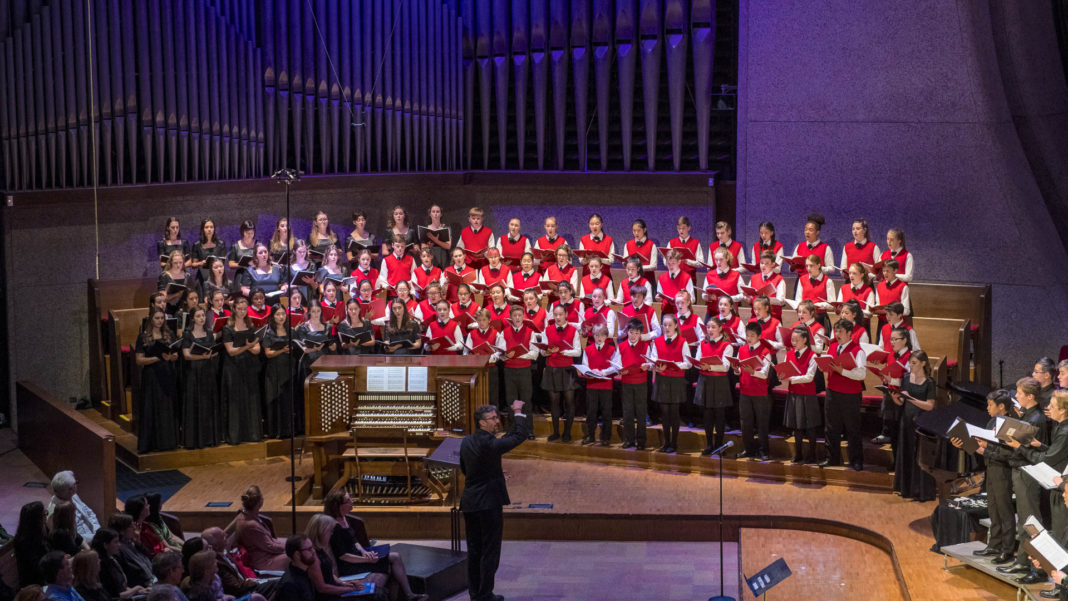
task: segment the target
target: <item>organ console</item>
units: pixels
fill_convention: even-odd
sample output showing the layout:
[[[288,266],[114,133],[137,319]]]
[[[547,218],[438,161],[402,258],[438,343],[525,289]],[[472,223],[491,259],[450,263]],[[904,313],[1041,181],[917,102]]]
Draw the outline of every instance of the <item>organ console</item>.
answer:
[[[314,466],[312,498],[320,501],[326,491],[346,485],[355,471],[352,464],[358,459],[355,448],[371,440],[379,454],[393,457],[407,464],[410,458],[420,459],[430,453],[445,436],[463,436],[473,430],[473,408],[488,403],[487,356],[364,356],[326,355],[314,362],[305,383],[305,444],[312,454]],[[443,495],[446,488],[432,474],[426,473],[425,484]]]

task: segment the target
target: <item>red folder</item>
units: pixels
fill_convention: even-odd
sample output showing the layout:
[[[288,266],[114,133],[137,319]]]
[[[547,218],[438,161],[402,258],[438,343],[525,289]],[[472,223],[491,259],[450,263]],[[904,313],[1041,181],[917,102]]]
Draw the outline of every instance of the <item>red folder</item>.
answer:
[[[530,328],[537,333],[541,333],[544,329],[543,325],[536,324],[532,319],[528,318],[524,320],[523,324]]]
[[[666,258],[668,253],[672,250],[676,250],[680,253],[682,261],[692,260],[696,260],[694,253],[687,247],[658,247],[658,249],[662,255]]]
[[[787,264],[796,273],[806,273],[806,257],[791,256],[793,257],[784,257],[783,262]]]
[[[681,335],[686,342],[691,345],[698,343],[698,336],[695,328],[686,328],[680,330]]]
[[[784,379],[803,375],[794,364],[788,361],[784,362],[773,366],[780,379]]]

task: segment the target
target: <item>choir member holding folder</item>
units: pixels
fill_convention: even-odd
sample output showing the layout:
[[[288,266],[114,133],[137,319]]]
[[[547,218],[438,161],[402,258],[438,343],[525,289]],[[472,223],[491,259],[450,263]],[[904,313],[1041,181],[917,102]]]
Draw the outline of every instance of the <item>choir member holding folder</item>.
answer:
[[[731,256],[730,265],[732,269],[738,268],[740,264],[745,262],[744,246],[739,242],[732,239],[733,231],[731,225],[724,221],[718,221],[715,226],[715,232],[717,241],[711,243],[709,249],[709,254],[711,257],[717,248],[723,248],[729,251]]]
[[[647,279],[642,273],[642,268],[641,259],[637,257],[630,257],[625,262],[625,266],[626,278],[620,282],[620,286],[614,301],[620,305],[628,305],[631,301],[631,289],[635,286],[641,287],[645,290],[644,301],[645,304],[651,306],[653,297],[653,290],[650,282],[655,280]]]
[[[188,449],[195,449],[214,446],[218,443],[217,409],[218,401],[218,349],[216,345],[216,338],[207,322],[207,311],[199,306],[190,313],[190,322],[183,335],[182,351],[184,360],[184,372],[182,416],[183,446]]]
[[[770,290],[752,296],[767,296],[770,302],[772,315],[778,320],[782,321],[782,313],[785,300],[785,281],[782,275],[776,271],[777,267],[774,256],[771,251],[763,251],[759,260],[760,271],[750,278],[749,287],[754,291],[761,291],[770,286]]]
[[[269,243],[269,248],[272,261],[278,263],[285,264],[290,261],[290,255],[294,247],[294,239],[290,230],[289,221],[283,217],[276,222],[276,227]]]
[[[464,250],[466,263],[476,269],[485,264],[484,257],[486,250],[496,246],[494,234],[483,222],[484,212],[480,207],[471,207],[468,212],[468,225],[461,230],[455,247]]]
[[[489,401],[495,405],[503,405],[500,401],[500,384],[499,361],[503,354],[504,343],[499,332],[490,326],[491,316],[488,310],[477,308],[474,303],[470,303],[475,319],[468,332],[464,347],[464,354],[484,355],[488,356],[488,383]],[[456,313],[456,304],[452,310]]]
[[[231,445],[262,440],[260,377],[260,363],[261,345],[248,313],[248,299],[240,295],[234,302],[232,314],[222,332],[222,341],[225,345],[226,355],[222,371],[221,404],[226,410],[226,441]]]
[[[771,404],[769,393],[769,374],[771,367],[771,353],[767,347],[760,343],[762,335],[761,325],[757,321],[752,321],[745,326],[745,344],[739,348],[736,361],[731,361],[735,374],[739,376],[739,408],[742,436],[742,451],[738,453],[737,458],[757,458],[761,461],[767,461],[769,457],[769,435]]]
[[[680,406],[686,399],[687,380],[684,373],[692,367],[690,350],[679,331],[678,321],[674,313],[662,316],[662,325],[663,335],[655,339],[650,346],[647,361],[649,368],[655,370],[655,399],[660,407],[664,444],[658,451],[673,454],[677,448],[680,425]]]
[[[334,233],[330,227],[329,219],[326,213],[322,211],[319,211],[315,214],[311,230],[308,237],[308,241],[309,249],[313,259],[318,263],[324,260],[327,250],[331,247],[337,247],[339,239],[336,233]]]
[[[897,445],[894,453],[895,461],[894,490],[900,493],[902,497],[922,502],[934,499],[936,494],[936,485],[931,475],[919,467],[917,458],[918,448],[916,429],[916,419],[925,412],[935,408],[935,385],[931,375],[930,361],[924,351],[918,350],[909,356],[909,375],[903,382],[900,390],[892,393],[893,402],[901,408],[897,438]],[[1068,454],[1064,460],[1068,464]]]
[[[613,376],[621,367],[621,360],[618,350],[614,344],[608,344],[609,330],[604,324],[599,324],[592,329],[592,341],[585,347],[582,364],[578,370],[586,382],[586,403],[587,413],[585,425],[585,433],[582,444],[593,444],[597,437],[598,414],[601,418],[600,446],[609,446],[611,441]]]
[[[874,265],[881,254],[877,244],[870,240],[869,233],[869,227],[865,219],[855,219],[850,229],[854,240],[844,245],[842,254],[841,271],[846,272],[850,266],[859,263]]]
[[[522,400],[524,404],[523,413],[529,413],[533,409],[531,405],[534,393],[531,372],[532,364],[539,356],[538,349],[533,345],[536,335],[534,330],[526,324],[527,314],[522,306],[511,306],[508,323],[503,327],[500,340],[504,344],[503,357],[503,378],[506,401]],[[534,438],[532,432],[528,438]]]
[[[212,257],[207,260],[207,269],[208,275],[203,281],[201,286],[203,295],[206,302],[210,302],[216,292],[222,293],[224,298],[228,297],[233,291],[234,287],[234,283],[229,280],[226,274],[226,260]]]
[[[571,442],[571,432],[574,419],[574,359],[583,353],[579,341],[579,332],[577,327],[569,322],[568,311],[564,306],[558,304],[553,309],[553,323],[543,331],[541,344],[536,345],[546,357],[546,366],[543,372],[541,386],[550,396],[553,433],[548,440],[553,441]],[[561,400],[563,400],[565,425],[562,436],[559,426],[561,414]]]
[[[240,230],[241,238],[229,248],[229,252],[227,256],[230,268],[235,270],[234,280],[240,280],[240,274],[246,267],[250,265],[255,253],[255,235],[256,231],[254,222],[250,220],[245,220],[240,225]]]
[[[657,290],[657,299],[662,300],[661,314],[674,314],[677,310],[674,301],[675,295],[681,291],[688,292],[691,298],[695,298],[693,281],[689,275],[681,269],[681,253],[675,249],[671,249],[665,256],[665,262],[667,266],[667,272],[659,275]]]
[[[414,286],[417,292],[416,296],[421,299],[426,298],[426,289],[433,284],[442,285],[443,278],[441,269],[433,265],[433,256],[430,249],[423,249],[419,251],[420,265],[413,268],[411,275],[411,282]],[[424,312],[424,315],[429,317],[434,311]]]
[[[579,271],[572,264],[572,256],[570,247],[565,244],[563,244],[556,248],[556,262],[546,267],[542,279],[543,282],[547,282],[556,283],[565,282],[569,284],[573,290],[578,288],[580,281]]]
[[[975,452],[984,457],[986,468],[984,481],[987,492],[987,502],[991,524],[988,535],[988,543],[985,548],[974,551],[974,555],[989,557],[996,566],[1012,562],[1017,544],[1015,530],[1016,517],[1012,497],[1012,470],[1010,460],[1014,453],[1011,449],[995,444],[991,444],[980,438],[974,438],[977,443]],[[986,398],[987,412],[990,418],[986,428],[996,430],[998,418],[1015,414],[1010,393],[1005,390],[994,390]],[[950,442],[957,448],[965,448],[965,441],[958,437],[953,437]]]
[[[453,243],[453,239],[450,227],[442,221],[443,211],[441,205],[433,204],[428,210],[429,222],[427,226],[417,226],[417,237],[423,248],[431,251],[433,265],[444,270],[449,264],[449,257]]]
[[[352,355],[369,354],[374,351],[375,342],[372,323],[364,317],[364,310],[358,298],[352,298],[346,302],[346,318],[338,324],[337,329],[341,348],[339,353]]]
[[[435,315],[437,319],[427,319],[427,325],[424,335],[427,341],[428,349],[432,355],[455,355],[463,349],[463,333],[455,321],[450,318],[449,311],[449,305],[447,301],[439,299],[432,307],[433,311],[429,314]]]
[[[706,337],[697,347],[694,363],[699,372],[694,398],[694,404],[702,409],[703,424],[706,436],[706,446],[702,452],[702,456],[709,456],[714,449],[722,445],[724,441],[727,409],[732,406],[733,402],[728,374],[729,370],[729,358],[733,357],[734,349],[729,338],[724,335],[724,322],[717,317],[712,317],[706,324]]]
[[[680,268],[688,274],[692,280],[696,280],[697,273],[697,269],[704,264],[704,255],[702,246],[699,240],[690,235],[692,227],[689,217],[685,216],[681,216],[677,219],[676,226],[678,236],[668,242],[668,249],[684,249],[693,257],[685,259]]]
[[[830,331],[830,321],[826,313],[831,307],[828,301],[833,301],[836,297],[833,281],[822,271],[822,259],[817,255],[813,254],[806,257],[805,263],[808,274],[799,275],[795,291],[795,304],[807,299],[814,304],[816,311],[816,318],[826,330]]]
[[[203,282],[208,278],[210,265],[208,260],[213,259],[224,261],[227,255],[227,246],[217,235],[214,220],[209,218],[201,222],[199,238],[192,248],[190,266],[199,270],[199,279]]]
[[[289,331],[288,314],[286,308],[279,304],[274,306],[269,317],[269,321],[262,338],[263,350],[265,360],[263,380],[264,394],[264,434],[266,438],[277,439],[289,437],[292,430],[291,419],[293,408],[289,385],[295,371],[291,366],[291,349],[289,339]]]
[[[403,248],[402,253],[414,252],[419,242],[417,228],[410,225],[407,211],[402,207],[396,204],[393,208],[387,221],[387,230],[384,236],[381,250],[381,254],[384,258],[394,250],[393,241],[398,236],[402,239]]]
[[[181,343],[166,325],[166,313],[158,307],[153,306],[137,340],[134,352],[136,364],[141,368],[140,408],[138,423],[138,453],[173,450],[178,446],[178,426],[175,422],[175,410],[177,383],[175,367]]]
[[[773,258],[775,265],[773,269],[774,273],[781,273],[781,267],[783,260],[783,253],[784,247],[781,242],[777,241],[775,235],[775,226],[771,221],[766,221],[759,224],[759,240],[753,244],[753,265],[744,266],[744,270],[754,273],[753,268],[759,268],[759,260],[765,251],[773,254]]]
[[[1024,454],[1014,449],[1008,460],[1012,469],[1013,494],[1016,500],[1017,540],[1021,543],[1029,538],[1022,525],[1033,515],[1041,520],[1041,504],[1042,488],[1037,481],[1020,468],[1032,464]],[[1034,438],[1043,444],[1048,443],[1048,421],[1036,399],[1042,385],[1033,377],[1025,377],[1017,381],[1015,398],[1019,408],[1020,415],[1019,420],[1038,429]],[[1025,574],[1030,580],[1040,576],[1033,570],[1024,553],[1018,552],[1014,562],[997,568],[999,572],[1007,574]],[[980,440],[980,446],[985,446],[985,442]],[[1030,444],[1030,440],[1024,441],[1019,442]]]
[[[255,258],[252,266],[244,272],[241,287],[242,294],[248,295],[252,289],[262,289],[270,304],[276,304],[288,288],[289,284],[282,269],[271,261],[269,251],[266,245],[258,242],[255,249]]]
[[[649,367],[644,358],[648,353],[650,343],[643,338],[644,326],[640,320],[632,318],[626,323],[626,339],[619,342],[621,391],[620,395],[622,408],[621,426],[624,440],[622,449],[634,448],[645,451],[646,439],[646,422],[649,395],[648,374]]]
[[[1068,468],[1068,391],[1059,391],[1054,393],[1049,406],[1049,417],[1054,423],[1050,433],[1050,441],[1048,445],[1035,438],[1025,445],[1013,438],[1006,444],[1033,464],[1044,463],[1060,474]],[[1050,496],[1052,524],[1051,528],[1052,532],[1063,532],[1068,525],[1068,510],[1063,503],[1056,502],[1061,492],[1054,489],[1049,491]]]
[[[410,315],[408,304],[399,296],[391,301],[389,307],[389,320],[383,330],[384,349],[387,354],[408,355],[415,355],[420,354],[423,348],[422,334],[419,322]],[[408,299],[413,303],[413,299]]]
[[[603,217],[595,213],[590,218],[588,223],[589,233],[580,238],[578,249],[582,251],[594,251],[601,254],[603,259],[609,259],[616,254],[616,248],[612,237],[603,231]],[[583,256],[580,261],[584,267],[582,271],[583,276],[589,273],[588,266],[589,256]],[[611,277],[611,269],[605,264],[605,275]]]
[[[866,354],[858,343],[852,339],[853,322],[840,318],[834,325],[835,342],[831,344],[825,363],[821,357],[821,369],[826,375],[827,389],[825,403],[826,442],[829,455],[819,466],[824,467],[841,465],[841,442],[844,435],[848,443],[849,464],[854,470],[863,471],[863,448],[861,434],[861,407],[863,384],[866,374]]]
[[[914,274],[913,273],[914,265],[913,256],[905,247],[905,235],[903,230],[896,228],[891,228],[887,234],[887,241],[888,249],[883,252],[880,258],[882,262],[892,259],[898,261],[900,273],[896,277],[906,283],[912,283]]]
[[[190,247],[187,241],[183,240],[180,233],[180,221],[175,217],[168,217],[165,222],[165,226],[162,239],[157,244],[157,253],[159,256],[161,267],[163,267],[173,252],[178,250],[182,255],[183,266],[189,266],[190,256]]]
[[[511,218],[508,223],[508,234],[497,239],[496,247],[504,261],[511,271],[518,271],[520,259],[524,254],[530,252],[531,246],[529,239],[521,233],[521,221],[517,218]]]
[[[908,330],[902,326],[893,329],[885,339],[883,348],[861,346],[868,352],[868,368],[877,373],[888,388],[884,393],[880,411],[880,416],[883,424],[881,434],[872,440],[873,444],[880,445],[894,443],[894,449],[897,450],[898,434],[900,418],[900,404],[890,395],[902,387],[902,373],[909,371],[911,352],[920,350],[913,347]]]
[[[347,262],[351,265],[355,264],[360,254],[365,250],[369,251],[372,259],[377,255],[379,249],[376,243],[375,236],[367,231],[367,217],[365,212],[361,210],[355,210],[352,215],[352,221],[354,228],[345,241]]]
[[[581,280],[579,290],[579,296],[586,300],[591,297],[594,289],[601,289],[605,294],[605,298],[614,298],[613,286],[612,279],[603,272],[605,265],[609,260],[603,260],[597,257],[591,257],[588,263],[589,274],[585,275]]]
[[[814,254],[820,257],[822,270],[825,274],[829,274],[835,270],[834,263],[833,251],[828,244],[820,240],[821,229],[825,222],[824,216],[817,214],[811,214],[807,217],[803,232],[804,241],[800,242],[795,249],[794,256],[790,258],[792,270],[799,273],[803,271],[803,264],[795,263],[797,259],[802,259]]]
[[[787,398],[783,422],[785,427],[794,430],[794,452],[793,463],[802,463],[815,464],[818,456],[817,443],[818,430],[823,423],[817,392],[816,378],[817,372],[811,332],[809,328],[795,326],[791,332],[790,338],[791,348],[786,354],[786,360],[775,368],[778,373],[780,381],[787,386]],[[808,448],[806,453],[804,440],[808,439]]]
[[[405,253],[405,240],[402,236],[398,235],[392,238],[392,252],[386,255],[382,261],[378,281],[376,287],[386,289],[390,298],[396,296],[395,288],[399,282],[404,281],[411,277],[414,261],[413,256]]]
[[[637,218],[632,225],[633,238],[624,245],[624,255],[614,255],[620,260],[625,262],[631,258],[637,258],[640,263],[640,273],[648,279],[654,279],[658,261],[658,249],[656,243],[647,237],[647,225],[645,221]],[[613,258],[609,256],[608,263],[610,264]]]
[[[157,290],[163,292],[166,298],[167,308],[167,313],[174,316],[184,304],[185,298],[190,288],[194,286],[193,280],[186,272],[184,259],[181,250],[173,250],[164,265],[164,270],[157,279]]]
[[[294,243],[288,275],[283,268],[283,272],[289,279],[289,289],[298,288],[306,305],[314,299],[313,293],[316,289],[315,274],[316,270],[314,264],[309,260],[307,241],[298,238]]]
[[[730,267],[731,256],[729,250],[723,247],[714,249],[713,254],[715,269],[709,270],[706,275],[704,297],[710,301],[714,298],[728,296],[735,302],[742,302],[746,297],[740,288],[742,283],[740,273]]]

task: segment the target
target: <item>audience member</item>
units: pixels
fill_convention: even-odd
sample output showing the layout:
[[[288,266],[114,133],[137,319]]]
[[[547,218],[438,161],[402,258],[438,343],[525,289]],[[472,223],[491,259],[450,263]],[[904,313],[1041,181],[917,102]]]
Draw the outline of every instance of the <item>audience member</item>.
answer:
[[[184,575],[184,570],[182,564],[182,557],[179,551],[165,551],[155,556],[152,560],[152,572],[159,584],[163,584],[172,585],[175,589],[177,597],[180,601],[188,601],[183,593],[178,589]]]
[[[343,596],[363,586],[363,582],[358,581],[344,582],[339,582],[334,559],[329,546],[331,532],[336,524],[333,519],[324,514],[317,514],[309,520],[305,533],[313,545],[317,558],[318,568],[318,578],[314,572],[309,574],[317,593],[318,599]],[[376,583],[375,592],[372,599],[385,601],[386,597],[382,593],[386,578],[383,574],[372,574],[365,580]]]
[[[86,542],[91,541],[94,534],[101,526],[93,510],[86,505],[78,495],[78,482],[73,472],[68,470],[56,473],[52,478],[51,485],[53,496],[49,503],[47,511],[50,516],[55,506],[60,501],[69,501],[75,505],[75,512],[77,532]]]
[[[49,534],[48,545],[50,549],[62,551],[72,557],[82,550],[87,550],[88,546],[81,535],[76,530],[76,510],[74,504],[69,501],[61,501],[55,505],[49,520]]]
[[[45,506],[39,501],[33,501],[22,506],[13,545],[19,582],[19,586],[26,586],[32,584],[43,585],[44,581],[40,568],[40,562],[47,552]]]
[[[220,527],[211,527],[202,532],[201,537],[208,547],[215,551],[218,575],[221,581],[224,593],[236,597],[251,595],[251,601],[272,596],[277,585],[277,580],[269,580],[265,582],[260,582],[255,579],[245,577],[236,563],[230,556],[226,547],[227,537]]]
[[[112,597],[103,586],[100,580],[101,566],[101,559],[96,551],[89,550],[77,553],[71,561],[74,579],[74,586],[78,593],[87,601],[111,601]]]
[[[147,593],[147,589],[140,585],[132,587],[128,586],[127,579],[120,561],[121,541],[120,535],[114,530],[110,528],[101,528],[93,537],[92,548],[97,554],[100,562],[99,577],[101,584],[111,598],[127,599],[136,595],[142,595]]]
[[[33,584],[22,588],[14,597],[13,601],[44,601],[45,599],[44,591],[40,585]]]
[[[224,595],[221,582],[218,577],[216,563],[215,552],[211,550],[203,550],[192,555],[188,562],[188,576],[186,580],[187,586],[183,587],[186,594],[190,601],[223,601]]]
[[[171,533],[166,523],[161,516],[162,500],[162,495],[156,491],[145,496],[148,508],[148,514],[144,521],[144,525],[147,525],[152,534],[164,544],[169,550],[182,550],[183,539]],[[142,531],[142,537],[144,540],[145,535]]]
[[[131,516],[125,513],[116,513],[108,521],[108,527],[118,533],[120,541],[118,555],[118,561],[124,573],[128,586],[136,586],[147,587],[155,583],[155,579],[153,575],[151,558],[140,548],[134,520]]]
[[[73,587],[74,578],[70,556],[61,551],[50,551],[39,562],[40,571],[45,582],[45,598],[50,601],[85,601],[82,597]]]
[[[289,537],[284,544],[285,555],[290,562],[279,583],[276,599],[290,601],[316,601],[316,591],[311,579],[311,571],[318,571],[318,560],[313,543],[304,534],[296,534]]]
[[[283,540],[272,536],[269,530],[260,519],[259,513],[263,503],[263,496],[258,486],[252,484],[241,497],[242,509],[234,521],[235,530],[232,541],[246,550],[249,566],[255,570],[266,570],[277,571],[284,570],[289,561],[285,553]]]

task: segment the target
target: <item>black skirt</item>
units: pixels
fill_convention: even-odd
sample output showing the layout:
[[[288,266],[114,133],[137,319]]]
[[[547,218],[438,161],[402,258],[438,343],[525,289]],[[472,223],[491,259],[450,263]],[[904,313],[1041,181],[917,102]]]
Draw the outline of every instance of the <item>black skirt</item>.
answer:
[[[816,428],[822,425],[822,413],[820,409],[819,401],[817,395],[803,395],[788,393],[786,401],[783,423],[785,428],[800,430]]]
[[[722,376],[708,376],[701,374],[698,378],[693,403],[698,406],[706,408],[725,408],[733,405],[729,379],[726,374]]]
[[[658,404],[680,404],[686,399],[686,388],[688,384],[685,377],[671,377],[658,374],[655,379],[654,384],[654,398]]]
[[[546,366],[542,374],[541,387],[548,392],[563,392],[575,389],[575,375],[574,368],[570,367],[562,367]]]

